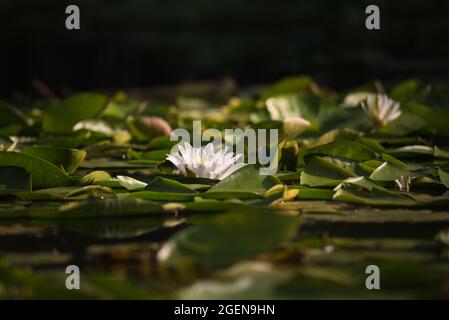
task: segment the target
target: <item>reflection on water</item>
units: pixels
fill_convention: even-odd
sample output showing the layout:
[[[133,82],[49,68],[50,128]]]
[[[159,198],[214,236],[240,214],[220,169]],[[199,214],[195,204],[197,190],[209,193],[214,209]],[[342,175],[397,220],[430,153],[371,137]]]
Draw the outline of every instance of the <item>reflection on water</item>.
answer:
[[[178,218],[158,216],[149,218],[90,220],[4,220],[0,224],[0,298],[25,298],[158,299],[181,298],[314,298],[357,297],[361,298],[412,297],[449,297],[447,251],[434,237],[437,232],[448,225],[440,222],[421,224],[394,222],[381,224],[377,223],[355,223],[350,221],[330,222],[322,217],[306,216],[299,235],[274,252],[264,254],[250,262],[244,261],[220,270],[208,270],[187,267],[176,270],[163,269],[157,264],[156,253],[162,243],[172,235],[189,226],[184,218]],[[383,291],[374,293],[364,289],[364,267],[373,261],[381,267]],[[72,264],[79,266],[81,273],[81,290],[71,290],[65,289],[65,268]],[[208,218],[204,215],[199,219],[191,219],[197,221]]]

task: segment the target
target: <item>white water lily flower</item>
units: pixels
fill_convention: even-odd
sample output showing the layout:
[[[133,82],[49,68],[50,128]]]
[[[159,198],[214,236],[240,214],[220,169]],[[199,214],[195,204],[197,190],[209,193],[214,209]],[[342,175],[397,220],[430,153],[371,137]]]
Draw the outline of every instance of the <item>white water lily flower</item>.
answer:
[[[228,148],[230,147],[221,148],[216,152],[212,143],[207,144],[205,147],[193,147],[188,143],[186,142],[182,145],[178,144],[178,151],[171,153],[166,159],[175,165],[179,172],[186,176],[191,175],[198,177],[221,180],[225,178],[235,171],[246,165],[243,163],[237,163],[242,156],[241,154],[234,156],[234,153]]]
[[[367,101],[362,102],[362,107],[365,112],[372,121],[377,125],[384,126],[398,118],[401,114],[400,108],[400,104],[387,96],[383,94],[379,94],[375,95],[369,95],[366,100]]]
[[[284,119],[283,124],[283,132],[286,138],[291,140],[296,138],[310,127],[310,122],[303,118],[299,116],[291,116]]]

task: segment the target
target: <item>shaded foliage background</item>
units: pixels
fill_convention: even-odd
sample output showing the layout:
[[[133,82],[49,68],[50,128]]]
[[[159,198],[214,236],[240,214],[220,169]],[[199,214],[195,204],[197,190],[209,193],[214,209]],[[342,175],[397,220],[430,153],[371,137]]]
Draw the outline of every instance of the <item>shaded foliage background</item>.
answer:
[[[52,86],[67,86],[78,90],[146,86],[176,83],[182,81],[212,79],[230,76],[244,84],[272,81],[289,74],[308,73],[320,82],[341,89],[378,77],[387,80],[417,76],[427,80],[447,81],[449,72],[449,3],[443,0],[375,1],[327,1],[323,0],[309,1],[288,0],[282,1],[247,1],[235,0],[219,1],[197,0],[184,1],[150,0],[109,1],[103,0],[75,1],[81,7],[81,31],[69,31],[65,29],[65,7],[74,1],[43,0],[39,1],[2,0],[0,4],[0,71],[0,93],[3,97],[19,90],[29,90],[31,80],[36,78]],[[381,8],[381,31],[369,31],[365,29],[365,7],[369,4],[378,4]]]

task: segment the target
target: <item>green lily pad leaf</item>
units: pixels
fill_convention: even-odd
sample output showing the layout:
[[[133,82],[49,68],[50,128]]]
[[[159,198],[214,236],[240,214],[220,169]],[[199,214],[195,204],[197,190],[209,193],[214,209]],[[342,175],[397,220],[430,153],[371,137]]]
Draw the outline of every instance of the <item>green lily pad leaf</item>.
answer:
[[[449,121],[449,115],[447,112],[446,108],[442,107],[433,106],[431,107],[426,105],[419,102],[412,102],[407,105],[409,112],[425,120],[427,124],[428,130],[434,132],[437,134],[443,136],[449,136],[449,127],[446,125]]]
[[[353,160],[361,161],[365,161],[378,158],[377,153],[372,150],[364,145],[358,142],[349,140],[339,139],[326,144],[311,148],[305,149],[300,150],[298,157],[298,166],[303,166],[307,160],[304,158],[314,155],[326,155]]]
[[[438,148],[440,147],[435,146],[434,151],[434,155],[436,158],[440,158],[449,159],[449,151],[448,151],[444,149]]]
[[[49,145],[57,147],[70,148],[78,148],[83,147],[89,145],[93,143],[98,143],[100,139],[104,139],[104,137],[100,137],[91,133],[91,132],[82,130],[84,131],[79,131],[75,132],[69,136],[70,135],[47,135],[37,138],[35,144],[38,145]]]
[[[387,151],[388,150],[384,147],[377,141],[373,139],[368,138],[361,136],[360,135],[357,139],[357,141],[370,149],[378,153],[386,153]]]
[[[139,198],[148,200],[165,201],[192,201],[198,193],[193,189],[179,182],[173,180],[160,177],[156,177],[149,182],[144,191],[140,191],[131,193],[125,196],[131,198]]]
[[[301,180],[299,184],[312,187],[323,187],[328,186],[332,187],[336,186],[340,183],[347,178],[356,176],[353,172],[329,161],[321,157],[315,156],[305,167],[301,174]]]
[[[335,192],[333,199],[339,201],[367,205],[376,206],[399,207],[406,207],[416,205],[416,201],[408,197],[403,196],[400,194],[396,194],[392,192],[387,191],[383,191],[379,189],[373,191],[369,191],[365,189],[361,189],[358,185],[350,184],[342,184]]]
[[[22,149],[22,153],[30,155],[47,161],[52,163],[66,172],[70,174],[74,172],[85,158],[86,154],[85,150],[69,149],[59,147],[47,146],[35,146],[33,147],[27,147]]]
[[[121,186],[127,189],[132,191],[136,190],[140,190],[144,189],[147,185],[146,183],[138,180],[131,177],[124,176],[118,175],[117,178],[118,181]]]
[[[385,153],[382,153],[381,156],[382,160],[389,162],[394,165],[400,168],[404,169],[408,169],[409,167],[407,164],[389,154]]]
[[[79,188],[75,186],[71,186],[69,187],[62,187],[46,188],[37,190],[32,192],[28,191],[17,192],[15,195],[21,199],[31,201],[66,201],[66,195],[73,191]]]
[[[336,140],[356,140],[361,136],[361,132],[356,131],[356,130],[346,128],[342,128],[340,129],[334,129],[327,132],[321,135],[315,143],[314,145],[317,146],[327,144]]]
[[[420,81],[416,79],[409,79],[399,83],[394,86],[390,91],[390,95],[393,99],[401,102],[405,102],[412,99],[413,100],[424,96],[427,91],[424,84]]]
[[[334,192],[333,190],[317,188],[313,188],[302,186],[293,186],[288,188],[290,188],[290,189],[294,188],[298,189],[299,192],[297,198],[303,200],[332,200]]]
[[[73,126],[77,123],[82,120],[95,118],[97,116],[102,112],[107,105],[108,101],[107,97],[103,95],[91,93],[83,93],[81,94],[74,95],[62,101],[54,103],[44,114],[42,127],[45,131],[53,133],[69,133],[73,132]]]
[[[0,114],[2,115],[0,121],[0,127],[8,126],[13,125],[19,125],[19,127],[24,126],[30,125],[31,121],[31,120],[26,117],[20,110],[2,101],[0,101]]]
[[[361,108],[352,108],[342,109],[333,101],[329,97],[318,96],[308,93],[300,93],[296,94],[290,94],[275,96],[266,100],[266,104],[272,120],[283,120],[289,117],[295,116],[299,116],[309,121],[311,124],[310,131],[320,131],[325,132],[333,129],[342,128],[361,129],[366,127],[368,122]]]
[[[158,150],[148,151],[143,153],[131,150],[127,153],[130,159],[145,160],[162,161],[166,159],[167,158],[167,154],[170,154],[170,149],[160,149],[162,150]]]
[[[220,199],[233,198],[255,198],[260,197],[268,190],[274,186],[281,183],[279,179],[269,175],[261,175],[257,166],[253,165],[246,165],[233,173],[217,184],[202,195],[203,197]]]
[[[74,199],[103,199],[107,197],[115,197],[115,195],[110,188],[96,185],[89,185],[79,188],[78,188],[66,194],[66,198]]]
[[[429,156],[433,156],[434,154],[434,148],[428,146],[420,145],[409,145],[411,146],[406,146],[395,149],[390,151],[390,154],[401,157],[413,157],[422,155]]]
[[[24,168],[32,177],[33,186],[40,187],[60,187],[73,185],[77,180],[69,176],[63,171],[50,162],[33,156],[15,152],[10,152],[0,151],[0,166],[14,166]]]
[[[373,171],[369,178],[375,181],[393,181],[402,177],[406,177],[410,176],[410,172],[409,171],[405,169],[395,165],[388,161],[387,161]]]
[[[112,188],[124,188],[116,178],[107,178],[109,179],[101,180],[103,179],[96,180],[95,184],[101,186]]]
[[[134,113],[137,109],[139,105],[140,104],[136,101],[113,101],[113,100],[109,102],[107,106],[104,110],[101,116],[102,118],[119,121],[124,119],[130,114]]]
[[[172,141],[169,136],[160,136],[153,138],[148,144],[148,148],[152,150],[166,149],[170,149],[179,142],[177,141]]]
[[[31,180],[31,176],[24,168],[12,166],[0,166],[0,194],[9,193],[20,191],[31,191],[32,184]]]
[[[363,168],[367,171],[373,172],[371,171],[373,171],[381,165],[383,164],[383,162],[379,160],[369,160],[359,163],[358,165]]]
[[[94,144],[87,145],[84,149],[88,155],[85,157],[89,159],[111,157],[114,158],[120,158],[127,154],[130,148],[143,148],[135,145],[127,144],[112,143],[109,141],[101,141],[101,142]]]
[[[152,162],[148,161],[140,163],[132,162],[124,160],[113,160],[106,158],[98,158],[94,159],[86,160],[80,164],[80,168],[89,169],[128,169],[147,168],[151,168],[155,167],[160,162],[156,161]]]
[[[272,250],[296,231],[299,223],[298,217],[286,216],[270,213],[238,212],[221,214],[213,218],[206,224],[193,226],[181,231],[163,245],[157,256],[160,263],[164,266],[181,266],[197,263],[207,267],[216,267],[225,266],[241,259],[250,258],[258,254]]]
[[[300,75],[298,76],[288,77],[281,80],[277,82],[263,92],[262,98],[266,99],[270,97],[279,95],[284,94],[294,94],[300,92],[310,92],[313,84],[313,80],[311,77],[304,75]]]
[[[365,177],[353,177],[345,179],[341,184],[334,188],[335,191],[345,187],[344,186],[347,184],[349,184],[363,188],[369,191],[378,190],[385,192],[390,192],[389,190],[379,185],[373,181]]]
[[[160,201],[173,201],[173,202],[177,201],[182,202],[187,201],[191,201],[195,198],[195,194],[191,194],[168,192],[164,192],[142,191],[138,191],[129,194],[124,197],[129,198],[138,198],[147,200]]]
[[[157,177],[148,182],[148,186],[145,188],[148,190],[158,192],[166,192],[181,193],[196,194],[195,190],[177,181],[157,176]]]
[[[440,168],[438,170],[438,174],[441,181],[445,187],[449,189],[449,173],[448,173],[444,171]]]
[[[94,171],[84,176],[80,181],[83,185],[93,184],[97,182],[98,181],[111,179],[111,178],[110,174],[105,171],[97,170],[98,171]]]
[[[406,110],[402,110],[400,117],[393,121],[389,123],[384,127],[378,128],[378,133],[385,134],[392,136],[406,136],[419,131],[426,126],[426,122],[420,117],[416,115],[412,112],[407,112]]]

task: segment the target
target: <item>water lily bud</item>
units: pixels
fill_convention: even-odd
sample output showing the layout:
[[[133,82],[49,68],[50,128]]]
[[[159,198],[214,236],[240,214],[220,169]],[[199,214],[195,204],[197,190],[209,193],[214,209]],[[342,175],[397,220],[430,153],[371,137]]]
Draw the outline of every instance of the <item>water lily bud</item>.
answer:
[[[348,107],[356,107],[358,106],[364,101],[368,98],[368,96],[372,95],[371,93],[367,92],[354,92],[356,93],[351,93],[345,96],[343,103],[343,106]]]
[[[283,130],[284,136],[288,139],[294,139],[305,131],[311,126],[310,122],[299,116],[294,116],[286,118],[283,122]]]
[[[144,140],[159,136],[169,136],[172,131],[171,126],[163,119],[159,117],[151,116],[142,116],[135,119],[128,119],[128,125],[133,134],[140,140]]]

